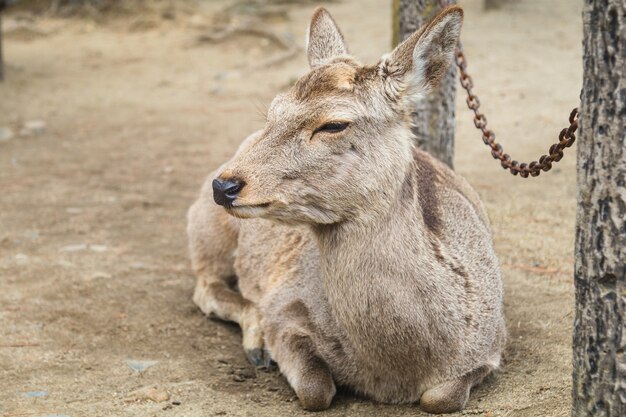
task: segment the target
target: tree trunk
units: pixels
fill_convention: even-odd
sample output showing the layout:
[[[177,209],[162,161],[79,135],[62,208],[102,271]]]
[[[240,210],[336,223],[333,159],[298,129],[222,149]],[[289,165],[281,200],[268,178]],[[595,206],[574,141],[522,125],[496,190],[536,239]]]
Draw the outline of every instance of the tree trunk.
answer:
[[[456,68],[454,62],[438,88],[418,103],[412,114],[412,130],[415,136],[417,146],[425,150],[452,167],[454,151],[455,115]],[[393,0],[393,42],[394,46],[409,36],[416,30],[426,23],[440,11],[441,7],[438,0]]]
[[[578,145],[578,202],[575,256],[576,313],[573,342],[574,365],[573,378],[573,416],[592,416],[615,417],[626,416],[626,330],[624,320],[626,316],[626,0],[586,0],[583,11],[584,33],[584,70],[580,126],[581,130]]]
[[[4,80],[4,62],[3,58],[2,41],[2,14],[3,16],[2,10],[3,6],[0,0],[0,82]]]
[[[502,7],[507,0],[485,0],[484,5],[484,9],[487,10],[497,9]]]

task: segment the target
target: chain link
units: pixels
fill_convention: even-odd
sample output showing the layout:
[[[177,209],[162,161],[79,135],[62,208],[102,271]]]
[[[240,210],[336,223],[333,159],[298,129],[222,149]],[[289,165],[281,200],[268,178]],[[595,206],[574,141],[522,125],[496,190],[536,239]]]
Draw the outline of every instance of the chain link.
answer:
[[[460,73],[459,78],[461,85],[467,92],[466,102],[468,107],[474,114],[474,126],[482,132],[483,143],[490,147],[493,158],[500,160],[501,166],[515,175],[519,175],[525,179],[529,176],[536,177],[543,171],[548,172],[554,163],[562,159],[564,149],[572,146],[576,139],[575,133],[578,127],[578,109],[574,107],[569,116],[569,127],[562,129],[559,135],[559,141],[550,147],[547,155],[542,155],[539,160],[528,163],[520,163],[516,160],[512,160],[511,156],[505,152],[500,144],[496,142],[495,132],[487,127],[487,119],[484,114],[480,112],[480,101],[478,97],[473,91],[474,84],[472,78],[467,72],[467,61],[460,40],[455,51],[455,61]],[[452,0],[439,0],[441,7],[444,8],[456,2]]]

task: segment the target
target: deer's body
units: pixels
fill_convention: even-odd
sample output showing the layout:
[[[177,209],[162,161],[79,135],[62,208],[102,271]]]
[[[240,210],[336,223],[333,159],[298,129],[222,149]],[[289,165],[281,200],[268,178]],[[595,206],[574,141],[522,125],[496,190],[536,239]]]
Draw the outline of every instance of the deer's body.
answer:
[[[350,119],[350,132],[340,121],[309,129],[296,141],[290,140],[306,127],[270,121],[268,128],[249,137],[231,160],[209,177],[197,202],[190,208],[188,229],[193,264],[200,278],[193,299],[204,312],[241,323],[244,335],[243,345],[252,362],[259,364],[273,357],[306,409],[328,408],[337,383],[378,401],[394,403],[419,401],[428,412],[456,411],[465,405],[471,388],[498,365],[505,340],[500,270],[492,245],[487,217],[475,191],[449,168],[413,146],[398,92],[409,88],[378,77],[402,74],[393,64],[408,58],[402,49],[378,67],[364,67],[349,58],[329,58],[319,51],[324,46],[313,41],[308,50],[313,72],[295,85],[293,92],[274,104],[272,113],[299,120],[298,110],[308,110],[313,118]],[[322,11],[315,14],[310,36],[320,35],[334,55],[341,52],[333,20]],[[453,25],[459,9],[453,8],[429,26]],[[305,105],[327,94],[333,102],[311,110]],[[427,85],[430,71],[444,72],[445,68],[421,68]],[[438,33],[445,47],[450,41],[442,28]],[[383,98],[394,102],[385,108],[378,103]],[[419,52],[419,40],[408,46]],[[237,277],[238,291],[234,290],[233,277]],[[215,205],[213,198],[228,210]]]

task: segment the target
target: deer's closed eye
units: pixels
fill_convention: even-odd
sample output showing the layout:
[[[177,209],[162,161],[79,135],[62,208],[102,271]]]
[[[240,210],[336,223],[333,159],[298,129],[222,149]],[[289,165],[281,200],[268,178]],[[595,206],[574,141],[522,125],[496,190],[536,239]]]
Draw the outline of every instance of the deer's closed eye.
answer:
[[[314,134],[319,132],[334,133],[338,133],[344,130],[349,126],[349,122],[343,122],[336,121],[332,122],[329,122],[317,128],[314,132]]]

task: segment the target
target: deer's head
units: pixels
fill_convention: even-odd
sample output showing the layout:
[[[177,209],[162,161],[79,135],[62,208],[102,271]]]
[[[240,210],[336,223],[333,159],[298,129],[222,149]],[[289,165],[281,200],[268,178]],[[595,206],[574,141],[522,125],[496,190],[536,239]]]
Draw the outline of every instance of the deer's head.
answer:
[[[237,217],[262,217],[293,223],[329,224],[339,222],[366,210],[378,210],[376,203],[383,196],[394,195],[401,185],[404,174],[412,159],[409,117],[413,102],[436,86],[447,70],[459,37],[463,14],[459,7],[449,7],[402,43],[373,66],[363,66],[350,56],[342,35],[329,13],[321,7],[315,11],[307,35],[307,53],[311,70],[287,92],[276,96],[269,108],[266,125],[262,132],[246,141],[231,161],[224,165],[213,183],[215,201]]]

